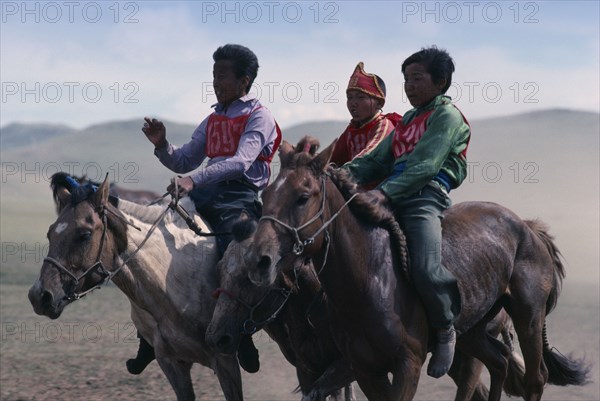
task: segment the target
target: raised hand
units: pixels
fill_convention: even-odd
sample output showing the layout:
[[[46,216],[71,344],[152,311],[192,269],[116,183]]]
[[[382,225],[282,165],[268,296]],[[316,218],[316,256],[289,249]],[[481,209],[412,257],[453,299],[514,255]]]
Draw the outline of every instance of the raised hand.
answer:
[[[148,139],[154,144],[156,148],[160,149],[166,147],[168,143],[166,139],[166,129],[162,121],[155,119],[151,119],[148,117],[144,117],[145,122],[142,128],[142,130]]]

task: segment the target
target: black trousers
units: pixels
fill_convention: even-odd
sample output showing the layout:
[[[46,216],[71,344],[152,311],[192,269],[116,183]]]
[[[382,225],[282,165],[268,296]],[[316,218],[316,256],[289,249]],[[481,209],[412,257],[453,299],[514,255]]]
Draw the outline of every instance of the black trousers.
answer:
[[[222,182],[217,184],[199,188],[196,188],[189,193],[190,198],[193,200],[197,211],[209,224],[214,232],[230,233],[233,225],[239,218],[241,213],[246,212],[252,218],[256,219],[260,218],[262,210],[262,206],[258,198],[258,191],[249,184],[236,180]],[[219,252],[221,257],[232,239],[232,235],[220,235],[216,237]]]

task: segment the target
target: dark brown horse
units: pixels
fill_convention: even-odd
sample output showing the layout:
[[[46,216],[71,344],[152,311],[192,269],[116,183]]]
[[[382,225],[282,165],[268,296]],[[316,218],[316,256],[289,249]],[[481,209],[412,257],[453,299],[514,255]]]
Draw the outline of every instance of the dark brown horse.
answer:
[[[361,389],[371,401],[410,401],[414,396],[428,347],[428,326],[424,308],[401,266],[407,252],[392,252],[389,245],[388,232],[374,224],[359,220],[345,205],[356,204],[359,198],[349,203],[328,175],[338,175],[327,168],[333,145],[314,158],[295,153],[291,145],[285,144],[280,147],[281,170],[276,180],[263,192],[264,212],[251,248],[246,257],[251,267],[249,278],[258,285],[270,285],[274,281],[279,260],[289,252],[312,257],[316,265],[324,267],[320,278],[328,298],[328,306],[334,337],[340,351],[351,363]],[[564,273],[558,251],[540,223],[522,220],[509,210],[492,203],[473,202],[460,204],[449,209],[443,222],[444,237],[443,250],[444,263],[458,279],[463,308],[455,324],[460,335],[457,347],[462,351],[481,360],[491,373],[490,400],[499,400],[506,375],[509,351],[502,343],[490,337],[485,330],[486,324],[503,306],[512,318],[525,360],[525,398],[530,401],[540,400],[545,382],[561,384],[583,384],[588,372],[582,361],[571,361],[551,351],[545,338],[545,316],[555,307]],[[371,215],[393,228],[394,220],[390,212],[377,210]],[[364,204],[356,209],[365,214],[370,208],[367,196],[363,196]]]
[[[214,369],[227,401],[239,401],[243,399],[240,371],[236,357],[217,354],[204,342],[204,334],[212,316],[215,301],[210,295],[218,285],[216,244],[213,238],[196,236],[179,215],[166,214],[163,206],[144,206],[122,200],[116,205],[109,203],[109,185],[107,180],[95,190],[92,186],[78,186],[62,172],[52,177],[52,184],[59,217],[48,229],[49,250],[40,271],[40,276],[28,293],[35,313],[58,319],[66,306],[111,279],[128,298],[131,304],[131,318],[137,329],[155,349],[157,361],[171,384],[179,401],[190,401],[195,399],[190,373],[193,362]],[[208,233],[208,227],[197,215],[193,220]]]
[[[214,293],[218,298],[213,317],[206,334],[207,343],[222,353],[235,354],[241,334],[247,335],[263,328],[276,341],[287,360],[296,367],[303,399],[309,401],[325,400],[326,395],[335,394],[331,399],[337,400],[335,391],[346,385],[346,401],[351,390],[349,383],[355,379],[347,361],[342,357],[332,338],[326,308],[326,298],[312,263],[291,255],[278,263],[294,265],[291,269],[281,268],[274,285],[266,287],[257,287],[248,280],[248,269],[243,258],[253,239],[253,221],[234,225],[235,240],[230,244],[225,254],[217,266],[219,273],[221,287]],[[480,381],[481,363],[473,358],[459,352],[456,357],[449,373],[458,386],[457,398],[478,401],[488,400],[488,390]],[[523,395],[522,384],[523,367],[517,355],[513,353],[508,375],[511,381],[506,383],[505,390],[509,395]],[[495,337],[501,332],[506,342],[511,344],[510,325],[507,315],[502,311],[487,327],[489,334]]]
[[[349,363],[343,359],[332,338],[325,307],[326,299],[311,263],[291,256],[289,263],[296,264],[289,272],[280,274],[272,287],[257,287],[249,281],[243,257],[252,240],[252,235],[256,222],[248,220],[236,224],[233,229],[235,238],[218,264],[220,288],[214,294],[218,298],[212,320],[206,331],[206,340],[217,352],[234,355],[237,351],[241,335],[250,335],[263,328],[278,344],[284,356],[296,369],[300,389],[304,401],[324,401],[330,394],[332,400],[353,400],[351,381],[355,381]],[[340,389],[345,389],[345,397]]]

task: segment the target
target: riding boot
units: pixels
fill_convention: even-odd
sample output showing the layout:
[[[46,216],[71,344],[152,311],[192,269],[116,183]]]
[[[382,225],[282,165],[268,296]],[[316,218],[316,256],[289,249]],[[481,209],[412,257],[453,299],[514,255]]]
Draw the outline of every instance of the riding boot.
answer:
[[[240,365],[243,369],[249,373],[255,373],[259,370],[260,366],[259,359],[259,355],[258,351],[255,346],[250,335],[243,335],[241,338],[238,350],[238,360]]]
[[[454,356],[456,340],[456,335],[454,327],[450,326],[449,328],[439,329],[437,332],[437,344],[429,363],[427,370],[428,375],[435,378],[439,378],[447,373],[452,363]]]
[[[154,348],[143,338],[138,331],[138,338],[140,339],[138,352],[137,353],[136,358],[127,360],[126,363],[127,369],[130,374],[139,375],[148,365],[151,362],[155,359],[155,355]]]

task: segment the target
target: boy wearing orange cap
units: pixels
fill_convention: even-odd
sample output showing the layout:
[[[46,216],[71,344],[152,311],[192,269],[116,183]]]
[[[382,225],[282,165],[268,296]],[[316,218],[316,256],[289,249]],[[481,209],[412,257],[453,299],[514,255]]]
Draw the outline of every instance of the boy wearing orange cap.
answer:
[[[401,116],[395,113],[382,114],[382,109],[385,103],[386,89],[384,81],[377,75],[365,72],[363,62],[359,62],[351,77],[346,91],[347,97],[347,107],[352,117],[351,121],[336,143],[331,160],[336,165],[340,166],[356,157],[361,156],[373,149],[389,134],[393,131],[397,123],[401,120]],[[373,188],[375,185],[366,185],[367,188]]]

